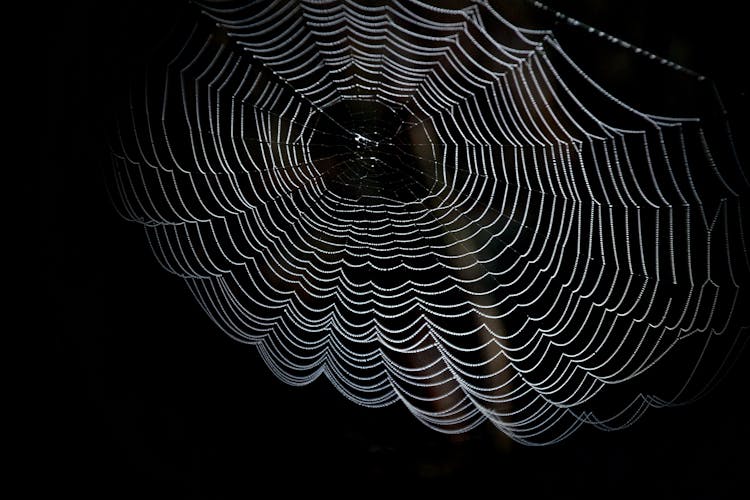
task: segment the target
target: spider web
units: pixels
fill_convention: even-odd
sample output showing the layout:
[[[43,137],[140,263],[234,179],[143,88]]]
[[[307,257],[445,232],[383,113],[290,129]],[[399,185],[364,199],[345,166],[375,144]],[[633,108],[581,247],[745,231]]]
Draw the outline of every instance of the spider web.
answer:
[[[212,320],[236,340],[254,345],[275,375],[288,384],[305,385],[323,375],[346,397],[359,404],[377,408],[400,401],[423,423],[442,432],[464,432],[488,420],[515,441],[536,445],[561,440],[586,422],[608,430],[629,425],[648,408],[697,398],[719,379],[745,340],[740,305],[747,302],[748,257],[743,212],[749,186],[728,134],[708,135],[705,118],[656,116],[631,107],[600,86],[566,52],[553,31],[518,27],[499,9],[479,0],[448,9],[418,0],[278,2],[205,2],[188,31],[175,36],[150,65],[145,85],[136,86],[113,148],[114,198],[123,217],[143,224],[154,255],[165,269],[183,278]],[[534,2],[534,6],[571,28],[590,32],[596,42],[618,46],[709,86],[704,77]]]

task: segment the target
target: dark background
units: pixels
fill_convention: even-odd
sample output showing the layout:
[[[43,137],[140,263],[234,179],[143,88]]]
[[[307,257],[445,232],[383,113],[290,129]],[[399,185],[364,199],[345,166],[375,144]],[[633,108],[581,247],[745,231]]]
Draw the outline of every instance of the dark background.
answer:
[[[184,8],[182,2],[108,2],[82,1],[47,10],[49,39],[43,49],[47,57],[47,135],[40,149],[39,192],[42,283],[39,312],[33,319],[45,341],[38,360],[46,369],[36,434],[41,438],[34,465],[42,486],[100,498],[164,495],[171,498],[229,498],[258,496],[261,484],[281,492],[293,488],[330,492],[346,484],[367,490],[385,488],[398,495],[400,482],[455,482],[464,488],[491,491],[498,495],[548,492],[556,497],[625,496],[659,493],[685,498],[723,498],[747,489],[750,412],[746,407],[749,356],[746,351],[726,381],[708,397],[688,407],[653,410],[631,428],[614,434],[585,429],[558,445],[541,448],[502,445],[488,427],[455,439],[425,429],[400,405],[381,410],[366,410],[349,403],[322,380],[304,388],[287,387],[272,376],[252,348],[236,343],[217,330],[196,305],[181,280],[162,271],[148,250],[141,227],[121,221],[109,205],[101,171],[109,165],[104,138],[115,105],[121,105],[128,78]],[[746,28],[735,1],[695,4],[673,1],[549,2],[573,16],[714,77],[727,97],[734,119],[746,103]],[[622,88],[637,100],[668,100],[670,91],[656,83]],[[571,38],[569,53],[593,54],[586,43]]]

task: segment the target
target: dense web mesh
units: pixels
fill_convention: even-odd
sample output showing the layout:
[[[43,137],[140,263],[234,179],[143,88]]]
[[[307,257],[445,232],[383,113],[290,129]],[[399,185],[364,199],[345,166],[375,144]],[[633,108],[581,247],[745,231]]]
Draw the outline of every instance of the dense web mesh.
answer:
[[[401,401],[422,423],[444,432],[463,432],[487,420],[517,441],[536,444],[558,441],[586,422],[607,429],[629,425],[648,408],[692,399],[714,383],[746,338],[739,306],[747,301],[748,258],[743,213],[749,186],[726,129],[708,135],[703,118],[654,116],[629,106],[597,84],[567,53],[552,31],[519,27],[509,21],[500,2],[467,1],[452,9],[414,0],[203,2],[189,31],[178,32],[150,66],[145,86],[136,86],[113,148],[115,200],[124,217],[143,224],[154,254],[165,269],[183,278],[212,320],[235,339],[255,345],[270,369],[288,384],[306,384],[324,374],[346,398],[373,408]],[[591,34],[594,42],[644,52],[535,3],[535,7]],[[704,78],[645,52],[657,64],[702,82]]]

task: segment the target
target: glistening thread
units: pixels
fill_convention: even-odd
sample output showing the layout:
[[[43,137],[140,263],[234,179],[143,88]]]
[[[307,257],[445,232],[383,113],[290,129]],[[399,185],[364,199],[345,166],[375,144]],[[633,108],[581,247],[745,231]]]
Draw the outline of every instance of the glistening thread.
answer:
[[[632,424],[648,407],[669,405],[701,395],[745,342],[739,304],[747,304],[748,256],[742,215],[750,187],[728,139],[717,144],[701,119],[655,116],[626,105],[588,76],[550,31],[517,27],[486,2],[465,2],[465,8],[448,9],[416,0],[374,2],[281,0],[273,2],[204,2],[195,24],[150,65],[146,85],[136,86],[112,153],[115,201],[124,218],[143,224],[155,256],[166,270],[183,278],[210,318],[233,338],[256,346],[269,368],[284,382],[304,386],[323,374],[344,396],[361,405],[377,407],[400,401],[423,423],[442,432],[464,432],[487,420],[518,443],[555,443],[586,423],[610,430]],[[612,44],[640,54],[641,49],[595,33],[591,43]],[[657,60],[669,70],[705,80],[672,62]],[[653,380],[645,376],[667,363],[669,376]],[[569,28],[578,22],[557,13]]]

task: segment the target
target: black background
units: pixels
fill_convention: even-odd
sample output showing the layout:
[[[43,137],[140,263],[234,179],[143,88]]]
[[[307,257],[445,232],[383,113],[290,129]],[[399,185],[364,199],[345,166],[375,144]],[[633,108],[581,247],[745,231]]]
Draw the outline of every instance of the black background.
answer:
[[[181,280],[160,270],[148,249],[140,227],[120,220],[108,202],[101,171],[109,165],[104,135],[114,105],[121,104],[128,77],[174,21],[175,13],[187,10],[181,2],[107,2],[83,1],[48,9],[47,76],[47,136],[40,151],[39,194],[43,307],[33,319],[46,339],[38,360],[47,367],[38,430],[41,447],[34,456],[43,486],[101,498],[161,495],[179,498],[231,498],[260,496],[260,488],[267,485],[280,492],[298,488],[313,491],[390,489],[396,495],[402,482],[454,482],[463,488],[492,491],[495,496],[547,492],[557,498],[591,496],[612,497],[662,493],[683,498],[723,498],[747,488],[750,413],[746,406],[749,357],[746,352],[723,386],[692,406],[651,411],[630,429],[612,434],[585,428],[561,444],[542,448],[501,445],[488,427],[458,439],[428,431],[399,405],[381,410],[366,410],[349,403],[322,380],[302,389],[285,386],[270,374],[252,348],[235,343],[216,329],[197,306]],[[735,111],[745,105],[747,44],[739,2],[713,2],[709,4],[621,0],[610,2],[580,1],[564,7],[567,13],[714,77]],[[637,92],[669,92],[641,86]]]

